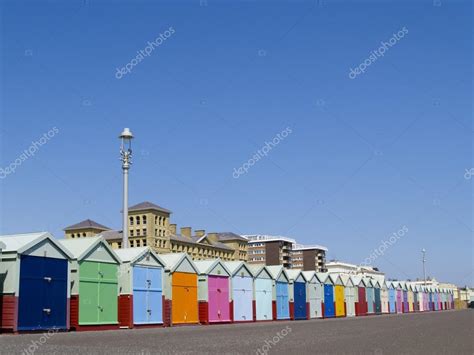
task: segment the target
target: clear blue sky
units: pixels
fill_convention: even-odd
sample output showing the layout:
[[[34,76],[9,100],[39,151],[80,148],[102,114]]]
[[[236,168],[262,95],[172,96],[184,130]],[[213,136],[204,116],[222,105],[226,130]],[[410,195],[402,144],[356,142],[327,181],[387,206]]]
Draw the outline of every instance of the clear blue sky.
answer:
[[[406,226],[409,231],[373,263],[392,277],[413,279],[422,275],[420,248],[427,248],[428,274],[444,281],[473,284],[473,179],[464,179],[465,170],[474,167],[472,156],[472,2],[440,0],[442,6],[434,6],[432,1],[208,1],[205,7],[198,1],[77,1],[2,1],[1,48],[1,168],[7,167],[36,140],[55,126],[59,132],[0,182],[0,234],[46,230],[61,238],[65,226],[90,218],[113,228],[120,228],[121,191],[122,187],[117,135],[128,126],[136,136],[130,182],[130,203],[148,200],[173,210],[172,222],[195,229],[286,235],[305,243],[317,243],[329,247],[328,257],[359,264],[395,232]],[[354,80],[348,78],[349,72],[404,26],[409,32]],[[287,126],[293,132],[237,180],[231,174]],[[119,81],[115,72],[171,26],[175,32]]]

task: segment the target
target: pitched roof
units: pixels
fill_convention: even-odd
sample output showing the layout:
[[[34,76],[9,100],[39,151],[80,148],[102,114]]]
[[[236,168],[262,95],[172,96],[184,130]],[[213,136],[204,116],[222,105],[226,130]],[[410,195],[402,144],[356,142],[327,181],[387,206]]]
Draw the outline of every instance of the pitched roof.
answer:
[[[247,238],[245,238],[237,234],[230,232],[220,232],[222,233],[218,233],[218,236],[219,240],[227,241],[234,240],[239,240],[248,242]]]
[[[252,276],[253,276],[253,272],[252,271],[248,266],[248,264],[247,264],[242,261],[226,261],[224,263],[228,270],[230,271],[231,275],[235,275],[235,274],[239,269],[240,271],[241,266],[245,267]]]
[[[103,238],[99,236],[94,236],[96,237],[91,237],[75,239],[63,239],[58,241],[63,247],[71,253],[74,259],[80,260],[84,258],[90,251],[94,249],[97,244],[102,244],[108,251],[113,258],[120,264],[120,260],[112,249],[107,242]]]
[[[64,228],[64,231],[70,230],[85,229],[92,229],[104,230],[109,230],[111,229],[94,221],[89,219],[80,222],[76,224]]]
[[[104,231],[98,235],[102,237],[106,240],[113,240],[120,239],[120,241],[123,237],[123,235],[122,231],[114,230],[106,230],[108,231]]]
[[[301,275],[306,282],[306,279],[304,275],[301,270],[295,269],[288,269],[290,270],[286,270],[289,280],[295,280]]]
[[[230,272],[220,258],[216,259],[204,260],[194,261],[194,263],[199,272],[199,274],[207,274],[211,272],[217,264],[220,264],[223,268],[228,274],[228,275],[232,274]]]
[[[130,207],[129,207],[128,211],[134,211],[151,210],[155,210],[167,213],[171,213],[173,212],[169,210],[150,202],[146,201],[145,202],[139,203]]]
[[[205,243],[201,243],[200,240],[203,239],[202,237],[192,236],[189,238],[178,234],[170,235],[170,239],[177,241],[182,242],[199,245],[206,245]],[[223,243],[219,242],[212,242],[207,239],[206,239],[209,243],[209,245],[213,247],[217,247],[221,249],[230,250],[235,250],[228,246]]]
[[[186,253],[169,253],[167,254],[160,254],[160,259],[164,262],[165,268],[171,272],[174,272],[181,263],[186,259],[187,259],[192,267],[196,273],[200,273],[196,266],[191,257]]]
[[[15,252],[20,254],[30,249],[30,248],[46,239],[50,240],[59,250],[69,258],[72,258],[72,254],[61,245],[50,233],[46,232],[38,232],[34,233],[30,233],[10,235],[6,235],[0,236],[0,242],[5,246],[2,248],[2,252]]]
[[[277,280],[279,277],[281,273],[285,273],[285,276],[287,280],[289,280],[287,272],[288,270],[285,271],[284,267],[281,265],[269,265],[271,266],[267,266],[267,268],[271,275],[273,279]]]
[[[118,255],[122,262],[127,263],[133,263],[138,260],[144,255],[148,253],[154,258],[164,267],[164,263],[158,255],[148,246],[145,247],[125,248],[114,250],[117,255]]]

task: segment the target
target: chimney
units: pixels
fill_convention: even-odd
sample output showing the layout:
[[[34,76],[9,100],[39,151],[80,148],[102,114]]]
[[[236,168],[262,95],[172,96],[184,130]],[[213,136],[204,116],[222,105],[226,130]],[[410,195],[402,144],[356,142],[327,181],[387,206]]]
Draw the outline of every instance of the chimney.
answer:
[[[197,237],[201,237],[205,235],[205,230],[195,230],[195,234]]]
[[[169,226],[169,230],[172,235],[176,235],[177,225],[178,224],[170,224]]]
[[[208,233],[207,235],[207,239],[211,241],[212,242],[217,242],[218,240],[218,233]]]
[[[191,227],[182,227],[181,230],[181,235],[184,237],[191,238]]]

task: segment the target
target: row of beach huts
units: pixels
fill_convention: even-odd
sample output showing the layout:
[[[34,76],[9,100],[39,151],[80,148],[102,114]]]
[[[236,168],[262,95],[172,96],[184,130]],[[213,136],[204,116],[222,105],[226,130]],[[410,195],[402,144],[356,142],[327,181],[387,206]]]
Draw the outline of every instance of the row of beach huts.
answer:
[[[343,274],[327,274],[283,268],[279,266],[250,265],[240,261],[224,262],[218,259],[194,261],[185,253],[157,254],[147,247],[113,250],[102,237],[64,240],[57,240],[51,234],[44,232],[0,237],[0,331],[13,333],[54,329],[78,331],[177,325],[287,320],[300,320],[316,318],[351,317],[379,314],[436,311],[454,308],[453,293],[448,290],[399,281],[378,281],[374,279]]]

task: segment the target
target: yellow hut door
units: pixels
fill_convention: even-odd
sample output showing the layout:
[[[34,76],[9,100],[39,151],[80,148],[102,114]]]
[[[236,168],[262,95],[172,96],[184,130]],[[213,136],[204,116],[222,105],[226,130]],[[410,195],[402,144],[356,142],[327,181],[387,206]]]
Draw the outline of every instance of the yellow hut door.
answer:
[[[344,287],[340,285],[336,285],[335,288],[335,293],[336,313],[336,317],[340,317],[345,316],[344,297]]]

